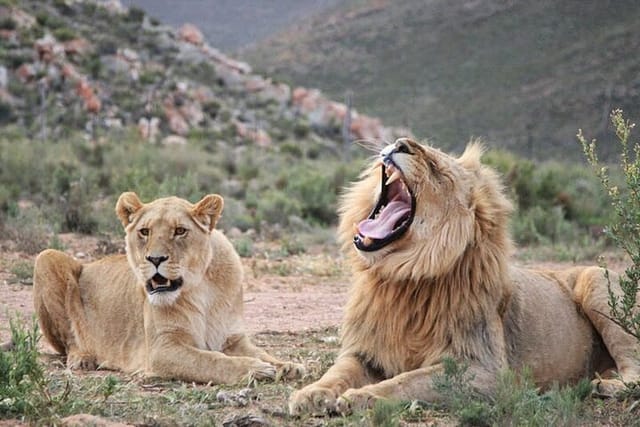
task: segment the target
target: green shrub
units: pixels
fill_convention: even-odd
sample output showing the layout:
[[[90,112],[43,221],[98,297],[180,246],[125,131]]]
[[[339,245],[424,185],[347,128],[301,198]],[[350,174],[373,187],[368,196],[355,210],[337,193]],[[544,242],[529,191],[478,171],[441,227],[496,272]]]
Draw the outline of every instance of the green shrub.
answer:
[[[133,6],[129,8],[127,13],[125,17],[126,20],[131,22],[140,23],[144,20],[145,14],[144,10],[134,6]]]
[[[468,365],[449,359],[444,359],[444,372],[434,378],[434,385],[443,398],[444,405],[459,419],[462,425],[485,426],[495,425],[530,426],[565,425],[580,425],[585,407],[583,401],[591,394],[591,386],[588,380],[583,380],[573,387],[555,387],[542,394],[534,383],[530,370],[524,369],[520,374],[508,369],[498,374],[494,396],[482,395],[471,386],[474,378],[468,371]]]
[[[232,242],[235,249],[239,256],[245,258],[251,257],[254,253],[253,242],[250,238],[246,237],[242,237],[233,240]]]
[[[50,231],[43,213],[38,208],[29,208],[24,210],[20,210],[16,216],[9,215],[4,224],[4,233],[7,239],[13,242],[17,251],[24,252],[28,254],[36,254],[43,250],[47,247],[49,241]]]
[[[616,322],[628,332],[640,340],[640,313],[637,309],[636,305],[640,279],[640,142],[630,143],[631,132],[635,125],[625,119],[621,109],[612,111],[611,118],[617,138],[621,146],[620,167],[624,176],[624,184],[620,186],[613,184],[611,180],[609,170],[600,163],[597,153],[597,144],[595,140],[588,142],[580,130],[577,136],[587,159],[598,177],[611,200],[611,204],[615,212],[615,217],[605,232],[619,248],[623,249],[630,258],[632,263],[620,278],[619,283],[622,290],[622,295],[617,295],[609,286],[609,305],[611,309],[611,315]]]
[[[4,352],[0,351],[0,418],[24,416],[33,420],[39,411],[39,406],[46,395],[47,384],[43,367],[38,360],[37,344],[39,339],[39,333],[37,323],[32,321],[31,329],[27,330],[16,319],[10,322],[12,341],[15,347],[10,351]]]
[[[13,116],[12,107],[10,103],[2,101],[0,101],[0,125],[8,124],[9,123],[13,120]]]
[[[54,30],[61,27],[65,25],[64,21],[60,18],[54,15],[52,15],[44,11],[39,11],[41,12],[36,13],[36,21],[38,25]]]
[[[14,19],[10,17],[6,17],[0,20],[0,29],[5,30],[14,30],[18,27]]]
[[[19,282],[26,284],[31,284],[32,282],[33,269],[34,265],[33,261],[27,260],[22,260],[13,263],[10,268],[10,271],[15,277]]]
[[[508,191],[515,202],[516,210],[512,223],[512,231],[517,242],[521,244],[543,244],[574,241],[581,235],[589,235],[592,227],[605,225],[610,217],[607,200],[601,192],[596,178],[584,167],[549,161],[537,164],[504,151],[498,150],[489,152],[483,160],[502,174]]]
[[[75,39],[77,36],[75,32],[70,28],[66,27],[59,27],[61,28],[56,28],[53,32],[53,36],[59,41],[63,42]]]
[[[262,194],[257,200],[256,215],[259,223],[263,221],[270,224],[280,224],[287,227],[292,216],[301,216],[302,209],[298,200],[290,195],[277,190],[270,189]]]

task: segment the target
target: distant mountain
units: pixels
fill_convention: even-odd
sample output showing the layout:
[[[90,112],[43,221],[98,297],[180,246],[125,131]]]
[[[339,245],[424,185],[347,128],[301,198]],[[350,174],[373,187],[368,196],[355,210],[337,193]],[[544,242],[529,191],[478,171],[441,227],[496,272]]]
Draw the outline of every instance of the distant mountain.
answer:
[[[232,0],[122,0],[123,5],[139,7],[144,10],[151,16],[164,23],[175,26],[179,26],[185,23],[192,23],[200,28],[210,44],[223,51],[230,51],[247,46],[285,29],[301,19],[315,14],[337,4],[346,2],[343,0]]]
[[[175,29],[150,18],[140,9],[123,7],[117,0],[72,2],[62,1],[22,0],[0,4],[0,134],[23,135],[29,138],[60,138],[70,133],[91,129],[103,132],[122,132],[135,129],[143,138],[160,143],[185,143],[190,139],[231,144],[253,143],[267,147],[286,141],[295,144],[310,143],[334,152],[342,150],[345,137],[357,139],[391,138],[395,131],[382,125],[381,121],[351,110],[351,123],[345,135],[342,124],[349,108],[327,98],[318,90],[290,86],[253,72],[250,65],[233,59],[209,44],[196,26],[185,25]]]
[[[636,0],[479,0],[459,1],[437,0],[350,0],[348,4],[323,12],[244,52],[243,57],[262,71],[291,83],[319,87],[338,100],[351,91],[357,109],[383,118],[387,122],[408,126],[421,137],[428,137],[441,146],[460,149],[472,135],[484,137],[491,146],[500,146],[534,158],[581,158],[575,138],[577,128],[583,128],[589,136],[597,137],[605,150],[612,137],[608,116],[612,108],[622,107],[630,118],[640,119],[640,3]]]

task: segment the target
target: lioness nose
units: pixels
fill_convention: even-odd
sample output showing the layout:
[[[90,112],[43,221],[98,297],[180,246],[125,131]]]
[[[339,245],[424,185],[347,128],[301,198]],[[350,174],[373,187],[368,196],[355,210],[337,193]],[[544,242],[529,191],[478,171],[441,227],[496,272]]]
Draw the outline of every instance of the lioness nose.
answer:
[[[167,260],[169,258],[166,256],[147,256],[146,259],[150,262],[156,267],[157,267],[163,262]]]

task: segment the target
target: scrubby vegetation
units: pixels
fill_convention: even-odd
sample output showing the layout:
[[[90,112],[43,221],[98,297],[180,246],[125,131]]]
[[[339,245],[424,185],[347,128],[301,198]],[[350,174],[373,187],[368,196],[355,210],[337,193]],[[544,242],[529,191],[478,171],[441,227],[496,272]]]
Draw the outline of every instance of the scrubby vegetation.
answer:
[[[334,225],[336,221],[336,204],[342,188],[355,178],[367,160],[363,155],[345,164],[339,156],[326,154],[317,159],[277,147],[267,148],[246,144],[233,148],[221,143],[202,145],[196,138],[185,147],[163,146],[141,141],[134,133],[118,139],[105,139],[98,143],[89,142],[79,135],[62,140],[46,142],[0,138],[0,222],[25,252],[34,253],[51,243],[51,237],[60,232],[78,232],[90,234],[120,234],[120,226],[113,212],[116,197],[123,191],[134,190],[145,200],[168,195],[178,195],[196,202],[205,193],[217,192],[223,195],[227,203],[220,227],[227,229],[266,231],[285,228],[301,230]],[[598,238],[604,225],[610,220],[609,204],[596,179],[587,167],[556,162],[536,163],[502,151],[490,151],[484,160],[502,173],[517,208],[512,224],[514,236],[518,243],[526,245],[578,246]]]
[[[342,188],[361,170],[368,153],[343,143],[335,114],[341,107],[311,90],[291,88],[245,70],[248,65],[220,56],[204,45],[184,40],[175,32],[147,18],[141,10],[133,8],[118,14],[95,2],[27,1],[0,6],[8,38],[0,38],[0,56],[8,74],[7,94],[0,109],[0,224],[19,250],[32,254],[55,243],[56,234],[70,231],[91,234],[121,233],[112,208],[120,192],[133,190],[146,200],[172,193],[194,201],[210,191],[222,194],[227,201],[221,227],[272,233],[286,229],[298,231],[335,225],[337,199]],[[550,161],[539,163],[496,149],[487,155],[485,161],[502,172],[518,209],[511,225],[518,244],[551,246],[559,258],[574,259],[592,256],[602,243],[594,244],[609,219],[609,205],[596,180],[586,167]],[[393,132],[366,119],[358,124],[389,136],[372,142],[393,138]]]
[[[121,232],[113,210],[116,198],[123,191],[135,190],[144,201],[163,196],[176,195],[195,201],[207,193],[217,192],[225,196],[227,202],[221,225],[224,229],[237,228],[244,231],[250,228],[260,231],[265,227],[299,227],[328,226],[335,222],[336,199],[340,190],[363,167],[356,161],[348,168],[336,158],[313,159],[281,153],[278,149],[265,149],[248,145],[229,153],[226,147],[210,147],[206,151],[193,147],[166,147],[154,145],[130,137],[97,144],[77,138],[54,142],[0,139],[0,181],[4,184],[0,193],[0,217],[6,229],[25,252],[35,253],[48,244],[52,234],[71,231],[92,234]]]
[[[611,119],[616,135],[621,146],[620,168],[624,176],[624,181],[620,186],[612,181],[609,169],[600,163],[597,152],[597,144],[595,140],[588,142],[581,130],[578,134],[579,141],[582,145],[586,158],[594,169],[609,197],[615,214],[605,232],[615,244],[627,254],[631,262],[620,279],[621,295],[612,292],[610,287],[609,303],[614,320],[628,332],[640,340],[640,313],[637,308],[637,296],[640,286],[640,143],[631,141],[631,133],[635,125],[625,118],[623,112],[619,109],[612,112]]]

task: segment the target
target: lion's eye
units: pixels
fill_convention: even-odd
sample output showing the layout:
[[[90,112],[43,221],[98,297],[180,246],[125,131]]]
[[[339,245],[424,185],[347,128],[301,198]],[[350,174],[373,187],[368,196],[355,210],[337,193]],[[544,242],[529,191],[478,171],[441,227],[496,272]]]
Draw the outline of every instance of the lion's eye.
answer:
[[[398,143],[396,147],[396,151],[399,153],[409,154],[413,154],[409,151],[409,148],[407,144],[405,143]]]
[[[181,236],[186,234],[187,233],[187,229],[183,227],[177,227],[176,229],[175,227],[174,234],[177,236]]]
[[[146,237],[149,235],[149,229],[147,228],[142,228],[138,231],[141,236]]]

